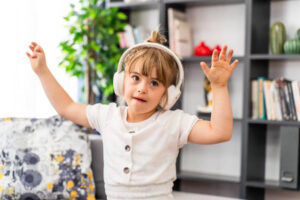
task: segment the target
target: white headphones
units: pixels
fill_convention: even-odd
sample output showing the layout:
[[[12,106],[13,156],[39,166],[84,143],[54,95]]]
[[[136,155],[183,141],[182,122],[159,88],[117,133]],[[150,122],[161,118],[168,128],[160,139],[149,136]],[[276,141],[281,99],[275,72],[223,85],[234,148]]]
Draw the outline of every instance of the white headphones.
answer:
[[[180,88],[183,82],[184,76],[183,67],[181,62],[174,52],[173,52],[168,48],[160,44],[151,42],[144,42],[139,44],[138,44],[131,47],[126,50],[121,57],[118,64],[118,68],[116,73],[114,74],[113,83],[115,94],[122,97],[124,95],[123,92],[123,88],[124,72],[122,69],[123,63],[126,57],[132,49],[134,49],[140,47],[150,47],[159,49],[164,51],[171,55],[175,60],[177,64],[179,71],[179,75],[176,86],[172,85],[168,87],[168,101],[166,104],[165,109],[170,109],[176,102],[179,98],[181,94],[181,92]],[[165,103],[165,98],[160,102],[160,106],[163,106]]]

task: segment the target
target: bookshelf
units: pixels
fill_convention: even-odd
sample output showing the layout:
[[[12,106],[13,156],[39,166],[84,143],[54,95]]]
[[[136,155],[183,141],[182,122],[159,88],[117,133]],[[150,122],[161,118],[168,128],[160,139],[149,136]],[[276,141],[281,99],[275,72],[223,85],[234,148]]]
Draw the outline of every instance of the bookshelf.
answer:
[[[297,184],[294,188],[281,185],[282,183],[277,174],[274,180],[271,176],[268,168],[274,161],[269,159],[268,141],[270,136],[277,138],[276,151],[280,148],[281,153],[285,153],[285,150],[290,150],[297,147],[290,146],[282,149],[282,143],[279,135],[291,131],[290,135],[297,136],[299,131],[300,122],[294,121],[281,121],[259,120],[251,119],[251,80],[259,76],[264,76],[268,78],[274,78],[274,68],[278,68],[286,63],[293,62],[300,63],[300,55],[271,55],[269,52],[269,32],[270,24],[275,20],[281,20],[280,16],[274,16],[274,12],[283,14],[291,9],[290,4],[295,3],[296,7],[300,5],[299,1],[291,0],[280,1],[278,0],[158,0],[146,2],[126,3],[120,0],[116,1],[111,0],[107,0],[107,6],[112,7],[118,7],[129,16],[129,22],[133,18],[132,12],[148,12],[148,10],[156,10],[155,19],[158,18],[158,23],[162,32],[168,37],[168,29],[167,8],[173,8],[188,12],[201,13],[205,13],[206,9],[232,6],[237,10],[242,10],[243,15],[238,23],[242,22],[241,29],[233,31],[238,32],[236,40],[232,48],[239,50],[233,59],[240,59],[239,70],[233,77],[234,81],[232,85],[241,85],[238,87],[229,88],[230,92],[234,93],[232,97],[233,108],[242,111],[234,117],[234,126],[237,127],[234,133],[238,137],[234,138],[235,147],[226,153],[230,155],[234,149],[236,153],[234,162],[238,164],[230,165],[224,163],[225,167],[233,167],[234,174],[229,175],[209,173],[197,171],[187,170],[183,168],[187,153],[191,153],[196,149],[193,147],[189,147],[179,153],[177,167],[178,171],[174,189],[179,190],[189,187],[189,182],[199,183],[200,187],[205,187],[206,183],[214,188],[216,183],[219,187],[231,188],[237,191],[237,194],[228,194],[228,196],[245,199],[273,199],[272,193],[276,194],[279,200],[281,194],[294,196],[294,198],[300,198],[299,188]],[[184,102],[188,94],[193,96],[195,92],[195,84],[200,83],[196,90],[202,87],[200,82],[195,81],[198,77],[197,72],[202,73],[198,63],[201,61],[210,62],[211,57],[183,57],[182,61],[187,73],[186,81],[183,96],[177,107],[186,108]],[[191,112],[196,101],[199,101],[199,96],[195,96],[194,101],[188,101],[188,111]],[[209,16],[207,18],[198,20],[190,21],[195,28],[202,29],[196,26],[203,20],[215,20]],[[299,19],[297,12],[291,12],[288,17],[282,17],[284,23],[290,21],[292,13],[295,13],[292,18]],[[272,170],[280,172],[278,168],[279,164],[277,160]],[[277,76],[286,75],[283,71],[278,70]],[[291,160],[291,165],[295,164],[299,165],[298,161]],[[273,6],[272,12],[272,6],[277,3],[289,6]],[[221,40],[232,41],[232,38],[222,38]],[[235,15],[232,11],[225,15]],[[300,27],[300,22],[295,22],[299,29]],[[298,181],[298,168],[296,171],[296,178]],[[210,149],[204,149],[204,153],[212,150]],[[298,154],[286,157],[298,157]],[[224,146],[219,149],[228,148],[228,146]],[[277,155],[277,159],[281,160],[281,157]],[[199,39],[199,35],[193,36]],[[203,119],[209,119],[206,115]],[[227,34],[222,32],[222,36]],[[299,75],[300,70],[296,71]],[[220,195],[227,196],[221,193]]]

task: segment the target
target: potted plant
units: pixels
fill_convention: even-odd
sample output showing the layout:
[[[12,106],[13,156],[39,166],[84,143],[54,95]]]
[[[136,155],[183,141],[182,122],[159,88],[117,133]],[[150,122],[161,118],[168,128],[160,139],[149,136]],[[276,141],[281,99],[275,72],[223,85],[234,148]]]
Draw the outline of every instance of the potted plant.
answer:
[[[59,44],[63,54],[63,57],[59,65],[64,68],[69,75],[74,76],[84,80],[82,91],[84,92],[83,99],[84,102],[91,104],[95,103],[95,95],[97,96],[101,94],[102,98],[101,99],[102,102],[109,102],[113,93],[113,75],[117,68],[118,61],[122,54],[124,49],[119,48],[119,32],[123,32],[126,25],[125,21],[128,17],[123,13],[119,12],[117,8],[105,8],[105,0],[80,0],[77,5],[71,4],[71,10],[68,15],[64,18],[68,23],[68,28],[70,36],[70,39],[64,41]]]

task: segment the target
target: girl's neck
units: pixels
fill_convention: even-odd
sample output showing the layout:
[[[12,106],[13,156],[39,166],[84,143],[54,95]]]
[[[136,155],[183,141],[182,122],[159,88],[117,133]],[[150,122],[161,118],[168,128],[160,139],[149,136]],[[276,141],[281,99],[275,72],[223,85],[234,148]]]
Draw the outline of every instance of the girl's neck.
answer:
[[[131,123],[140,122],[145,120],[152,116],[156,111],[156,109],[155,109],[152,111],[145,113],[138,113],[131,111],[129,107],[128,107],[127,111],[127,115],[126,118],[127,122]]]

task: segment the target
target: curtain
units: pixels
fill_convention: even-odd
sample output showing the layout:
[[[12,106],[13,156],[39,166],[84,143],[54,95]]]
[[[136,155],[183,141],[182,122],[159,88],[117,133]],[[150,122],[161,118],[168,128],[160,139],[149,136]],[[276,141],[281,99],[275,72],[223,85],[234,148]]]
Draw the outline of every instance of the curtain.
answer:
[[[66,23],[63,18],[70,10],[70,6],[71,0],[19,0],[9,1],[0,0],[0,117],[31,117],[42,118],[51,116],[57,114],[49,102],[38,78],[31,68],[30,62],[25,53],[26,51],[30,52],[29,45],[33,40],[42,46],[46,54],[47,64],[50,70],[62,86],[72,98],[73,100],[78,101],[78,83],[77,79],[66,74],[65,69],[58,66],[62,56],[58,44],[68,38],[68,29],[65,27]]]

